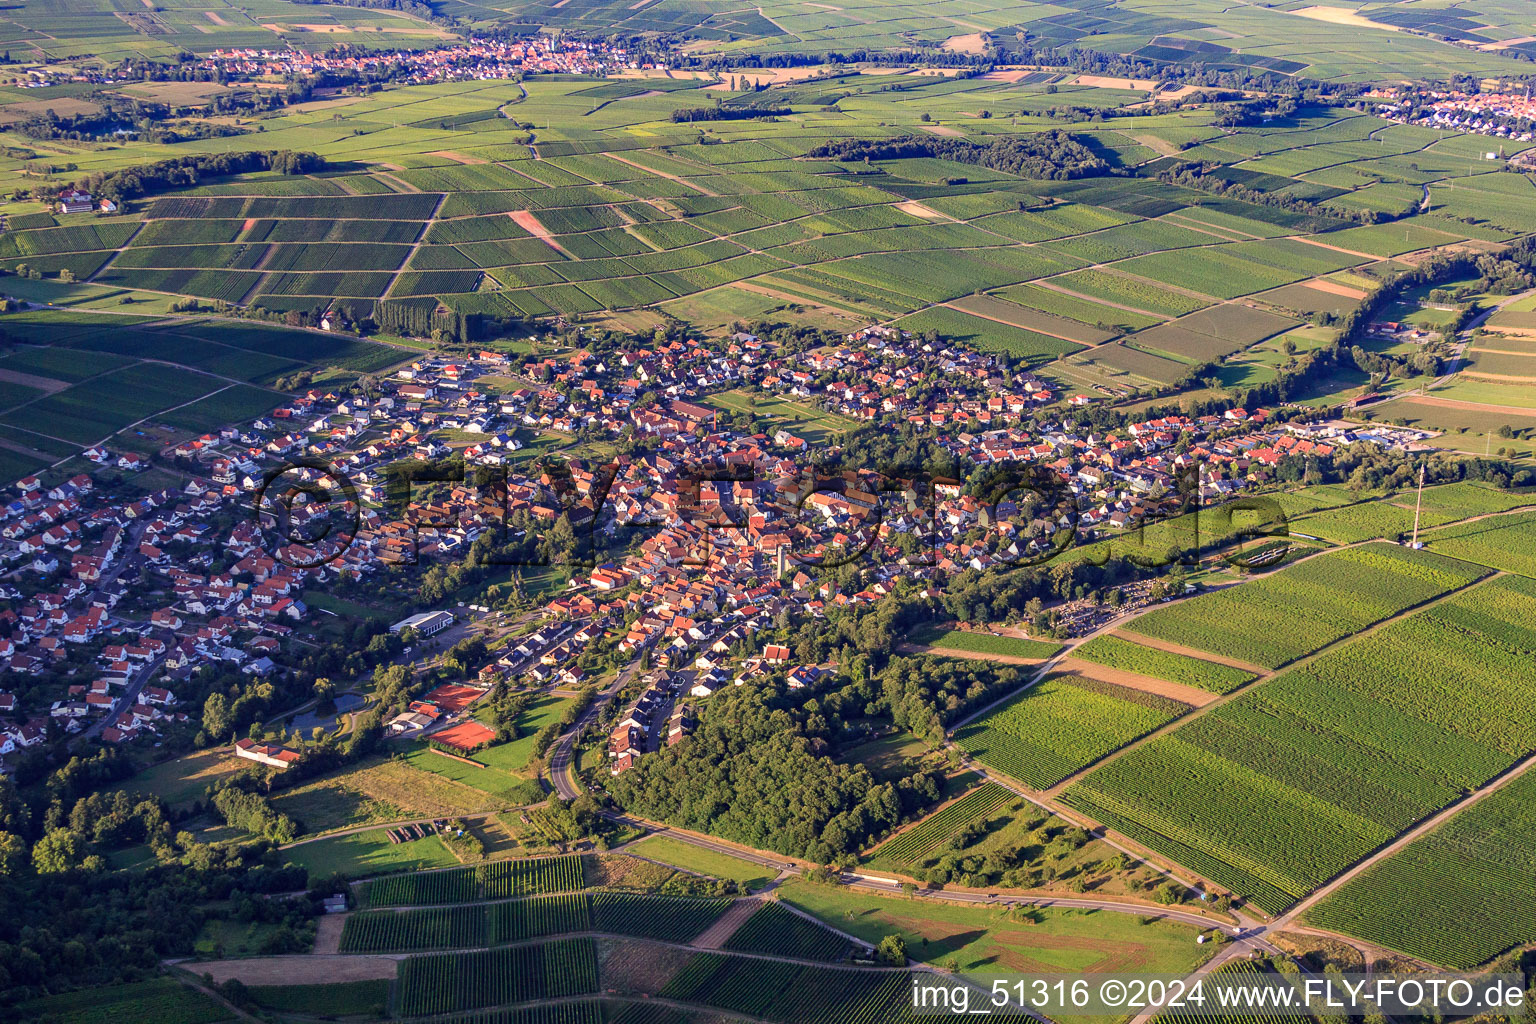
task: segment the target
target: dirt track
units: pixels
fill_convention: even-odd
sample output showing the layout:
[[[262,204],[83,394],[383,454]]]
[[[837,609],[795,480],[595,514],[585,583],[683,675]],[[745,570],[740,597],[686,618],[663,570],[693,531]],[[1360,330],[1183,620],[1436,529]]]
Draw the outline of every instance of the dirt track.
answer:
[[[1216,700],[1220,695],[1182,684],[1154,678],[1069,657],[1060,664],[1062,671],[1091,679],[1102,681],[1168,698],[1195,707],[1201,707]]]
[[[317,954],[338,954],[341,937],[348,914],[329,914],[318,919],[315,944],[313,952]]]
[[[1145,646],[1206,661],[1241,669],[1259,675],[1267,674],[1268,670],[1236,659],[1229,658],[1137,633],[1132,632],[1128,639]]]
[[[378,956],[334,956],[294,955],[191,963],[183,965],[199,976],[207,972],[217,984],[235,977],[247,985],[312,984],[394,978],[398,971],[398,959]]]

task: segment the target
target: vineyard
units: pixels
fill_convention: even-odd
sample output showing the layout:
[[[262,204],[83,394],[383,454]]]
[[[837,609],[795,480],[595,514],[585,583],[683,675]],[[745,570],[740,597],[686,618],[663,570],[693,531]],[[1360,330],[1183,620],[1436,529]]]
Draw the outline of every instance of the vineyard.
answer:
[[[1353,935],[1426,961],[1457,969],[1476,967],[1511,947],[1536,941],[1536,774],[1528,773],[1450,820],[1446,824],[1358,876],[1307,913],[1309,924]]]
[[[1065,795],[1065,802],[1242,895],[1273,914],[1389,839],[1536,750],[1536,725],[1527,712],[1532,652],[1536,652],[1536,582],[1506,575],[1352,641],[1275,680],[1090,774]]]
[[[1216,693],[1227,693],[1255,678],[1253,674],[1233,667],[1141,645],[1114,634],[1107,634],[1093,638],[1072,651],[1073,657],[1121,670],[1190,686]]]
[[[469,902],[481,899],[491,900],[580,890],[586,887],[585,864],[580,854],[554,857],[499,861],[455,869],[388,876],[374,880],[361,887],[361,901],[366,907],[385,907]]]
[[[912,643],[929,645],[938,651],[953,650],[971,653],[989,654],[1028,659],[1046,659],[1061,649],[1059,644],[1007,636],[996,636],[986,633],[931,627],[912,634]]]
[[[1046,789],[1093,762],[1190,710],[1187,704],[1110,683],[1067,676],[1047,678],[992,714],[957,731],[955,741],[981,762],[1036,789]]]
[[[1436,531],[1424,539],[1428,549],[1483,565],[1536,578],[1536,513],[1526,512],[1459,525]]]
[[[1267,577],[1153,611],[1126,624],[1127,631],[1213,653],[1266,668],[1274,669],[1409,608],[1476,580],[1482,571],[1461,561],[1386,544],[1374,544],[1319,555]]]
[[[734,951],[767,953],[803,959],[834,961],[844,959],[849,949],[849,941],[818,923],[808,920],[777,903],[767,903],[747,920],[726,942],[723,948]]]
[[[1268,1007],[1246,1010],[1232,1010],[1217,1012],[1210,1007],[1187,1007],[1167,1010],[1156,1015],[1153,1024],[1299,1024],[1311,1024],[1316,1019],[1308,1015],[1300,1016]],[[1260,969],[1250,964],[1235,960],[1219,966],[1210,976],[1211,980],[1251,986],[1263,981],[1273,986],[1291,986],[1291,982],[1283,975]]]
[[[873,858],[897,864],[915,861],[928,851],[945,842],[965,825],[983,817],[1010,801],[1014,794],[996,783],[987,782],[928,817],[918,824],[903,831],[878,847]]]
[[[602,1002],[595,1000],[578,1000],[567,1002],[512,1009],[490,1010],[442,1018],[435,1024],[605,1024]],[[649,1018],[628,1016],[627,1011],[608,1024],[672,1024],[668,1017],[653,1021]],[[661,1009],[664,1014],[674,1012],[657,1007],[637,1007],[642,1010]]]
[[[732,901],[727,899],[689,899],[604,892],[598,892],[591,895],[593,926],[598,931],[676,942],[686,942],[704,931],[729,907]]]
[[[1340,508],[1322,511],[1291,521],[1290,527],[1293,532],[1341,544],[1351,544],[1366,540],[1384,538],[1391,540],[1411,533],[1415,517],[1413,509],[1380,501],[1369,501]],[[1429,511],[1421,516],[1421,528],[1428,528],[1450,520]]]
[[[578,854],[548,858],[501,861],[480,865],[477,870],[485,899],[494,899],[572,891],[586,887],[584,860]]]
[[[706,929],[730,904],[730,900],[681,898],[605,892],[526,898],[469,907],[445,907],[399,911],[372,911],[353,914],[347,920],[341,940],[340,951],[363,953],[405,952],[501,945],[549,935],[594,931],[685,943]]]
[[[1422,506],[1425,511],[1435,513],[1451,521],[1505,511],[1534,503],[1530,495],[1513,494],[1470,483],[1455,483],[1425,489],[1422,496]],[[1394,500],[1406,507],[1413,507],[1414,496],[1405,492]]]
[[[906,972],[821,968],[702,952],[677,973],[658,994],[663,997],[685,1001],[785,1024],[884,1024],[910,1016],[910,983]]]
[[[412,957],[402,962],[399,978],[399,1011],[408,1016],[436,1014],[597,992],[597,963],[594,941],[584,938],[556,940],[536,945],[511,947],[472,953]]]

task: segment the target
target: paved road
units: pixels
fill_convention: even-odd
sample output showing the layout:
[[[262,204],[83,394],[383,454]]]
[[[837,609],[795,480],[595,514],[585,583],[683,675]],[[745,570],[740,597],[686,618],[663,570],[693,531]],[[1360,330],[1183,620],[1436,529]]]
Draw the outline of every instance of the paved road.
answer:
[[[71,742],[80,743],[96,738],[123,713],[135,705],[141,692],[169,655],[169,651],[145,664],[131,679],[124,692],[114,703],[109,713],[96,719],[85,731],[77,735]]]
[[[632,679],[641,672],[639,662],[635,661],[620,671],[609,685],[599,693],[588,708],[568,731],[557,739],[549,760],[548,772],[555,791],[562,799],[572,800],[583,791],[574,769],[574,757],[576,740],[588,724],[596,720],[602,708],[615,698]]]
[[[137,703],[139,695],[170,654],[169,648],[165,653],[147,663],[131,677],[123,693],[113,704],[109,713],[96,719],[88,728],[70,741],[71,745],[82,743],[96,738],[122,714]],[[115,581],[131,565],[138,565],[144,560],[138,549],[150,522],[146,519],[133,521],[124,531],[122,556],[110,570],[102,574],[97,583],[98,587]]]
[[[1173,920],[1203,928],[1222,928],[1228,935],[1233,934],[1233,925],[1191,911],[1099,899],[1051,896],[999,895],[965,891],[920,889],[920,898],[959,904],[1001,906],[1019,905],[1071,909],[1091,909]],[[616,822],[634,827],[651,829],[647,836],[665,836],[705,850],[747,861],[779,872],[797,871],[811,867],[809,863],[782,855],[750,850],[694,833],[617,812],[609,812],[604,815]],[[856,872],[844,872],[837,877],[840,883],[850,888],[889,895],[901,892],[901,880]],[[1240,918],[1238,928],[1243,932],[1251,932],[1255,925]]]

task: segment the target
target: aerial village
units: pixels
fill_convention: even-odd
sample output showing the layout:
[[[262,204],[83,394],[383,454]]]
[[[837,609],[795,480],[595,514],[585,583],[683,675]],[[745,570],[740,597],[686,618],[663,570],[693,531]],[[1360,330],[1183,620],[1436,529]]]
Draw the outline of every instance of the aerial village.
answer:
[[[214,50],[189,63],[187,67],[245,79],[369,72],[385,69],[407,69],[399,80],[408,83],[511,79],[532,73],[603,75],[625,70],[643,70],[661,66],[632,56],[625,48],[602,41],[579,40],[541,34],[507,41],[471,38],[465,42],[419,50],[339,52],[324,51],[312,52],[298,48],[239,48]],[[38,88],[70,81],[88,81],[100,84],[114,83],[112,75],[64,65],[42,65],[13,80],[23,88]]]
[[[1286,454],[1326,456],[1357,439],[1396,443],[1326,423],[1276,423],[1264,409],[1150,419],[1116,432],[1097,432],[1071,419],[1083,396],[1062,397],[1050,383],[950,343],[871,326],[832,346],[789,357],[753,334],[635,346],[609,355],[513,356],[489,349],[460,359],[423,356],[364,391],[307,391],[263,416],[166,447],[158,459],[189,477],[186,485],[123,501],[85,472],[51,487],[32,476],[16,482],[0,514],[0,663],[12,679],[53,678],[58,683],[0,695],[0,764],[13,752],[50,741],[154,744],[166,722],[185,721],[175,691],[206,666],[263,678],[284,672],[285,655],[319,613],[301,595],[349,580],[453,560],[480,536],[518,521],[549,528],[563,518],[607,557],[572,568],[568,583],[539,609],[536,628],[460,684],[431,692],[388,726],[391,733],[435,737],[470,751],[486,739],[464,712],[498,681],[517,687],[580,687],[579,654],[599,636],[646,666],[652,685],[622,714],[610,740],[614,772],[692,730],[696,700],[763,674],[782,673],[791,688],[812,685],[826,666],[792,664],[788,648],[754,640],[787,614],[820,616],[837,607],[878,600],[901,580],[937,588],[948,575],[1048,552],[1063,529],[1080,543],[1117,535],[1187,500],[1192,469],[1203,504],[1273,481],[1274,468]],[[1008,501],[992,506],[955,484],[888,480],[875,466],[816,473],[825,451],[788,428],[744,434],[708,399],[727,388],[786,398],[860,421],[913,426],[964,464],[1031,466],[1050,475],[1064,497],[1054,508],[1023,512]],[[431,461],[461,456],[466,478],[392,503],[387,468],[403,460]],[[552,454],[532,460],[521,437],[577,436],[639,441],[604,463]],[[420,607],[395,627],[426,638],[451,627],[459,611]],[[129,481],[152,464],[144,455],[95,447],[87,458]],[[335,501],[289,503],[281,532],[269,501],[275,484],[330,492]],[[839,588],[815,568],[836,555],[859,560],[858,584]],[[292,752],[245,738],[235,753],[279,769]],[[353,518],[345,531],[305,530],[341,507]]]

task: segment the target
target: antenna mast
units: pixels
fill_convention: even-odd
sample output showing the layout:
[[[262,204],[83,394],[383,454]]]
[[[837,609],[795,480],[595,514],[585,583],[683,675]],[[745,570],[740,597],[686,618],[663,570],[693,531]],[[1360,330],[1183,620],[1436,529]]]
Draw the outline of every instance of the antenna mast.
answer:
[[[1418,485],[1415,514],[1415,521],[1411,546],[1414,550],[1418,548],[1418,536],[1420,520],[1420,514],[1422,503],[1422,492],[1425,476],[1425,466],[1421,463]]]

